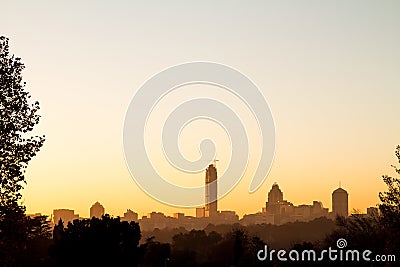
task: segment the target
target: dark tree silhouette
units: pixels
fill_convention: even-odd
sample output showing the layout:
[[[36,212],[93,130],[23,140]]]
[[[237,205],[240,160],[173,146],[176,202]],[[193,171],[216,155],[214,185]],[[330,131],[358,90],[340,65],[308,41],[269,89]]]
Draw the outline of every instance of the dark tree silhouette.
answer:
[[[347,240],[348,247],[347,248],[363,250],[367,249],[372,251],[375,253],[382,253],[387,235],[386,229],[382,227],[382,217],[377,214],[375,215],[352,214],[350,217],[337,216],[336,221],[337,229],[325,239],[325,241],[322,247],[325,248],[335,245],[338,239],[343,238]]]
[[[251,236],[244,227],[234,229],[226,234],[221,242],[218,243],[213,250],[210,258],[214,264],[214,266],[270,266],[270,262],[264,262],[258,261],[256,256],[258,251],[264,247],[264,243],[259,237],[255,236]]]
[[[48,250],[52,242],[51,237],[52,233],[47,216],[37,216],[32,218],[28,217],[25,217],[26,237],[22,251],[18,258],[17,265],[20,266],[48,266],[50,262],[50,259],[48,254]]]
[[[353,249],[369,249],[376,255],[395,255],[396,258],[400,253],[400,179],[385,175],[381,177],[388,187],[387,191],[378,193],[381,201],[379,205],[380,214],[372,214],[367,216],[360,214],[354,214],[349,217],[337,217],[336,221],[337,229],[326,238],[323,245],[326,247],[335,243],[340,238],[345,238],[348,244],[348,248]],[[374,262],[372,266],[398,266],[398,262]],[[395,154],[400,163],[400,146],[397,146]],[[351,262],[352,266],[365,266],[365,263],[359,263]],[[394,166],[396,173],[400,174],[400,169]],[[337,266],[335,265],[329,265],[329,261],[326,266]]]
[[[22,79],[22,72],[25,67],[20,58],[10,54],[9,50],[8,39],[4,37],[0,37],[0,134],[0,199],[2,206],[21,199],[21,190],[25,181],[24,173],[29,161],[36,155],[44,141],[44,137],[36,136],[27,136],[28,132],[32,131],[35,125],[38,124],[40,116],[36,113],[39,109],[39,103],[35,101],[32,105],[28,100],[31,96],[25,89],[25,83]]]
[[[191,230],[190,232],[177,234],[173,238],[172,246],[174,251],[173,260],[179,263],[180,266],[195,266],[195,263],[200,264],[204,263],[210,258],[210,254],[216,244],[222,240],[222,236],[215,232],[211,232],[207,235],[204,230]]]
[[[55,266],[76,266],[77,262],[83,266],[117,266],[124,264],[131,266],[135,266],[139,260],[138,250],[138,246],[141,235],[139,225],[135,222],[120,221],[120,217],[114,218],[106,215],[99,219],[94,217],[91,219],[75,220],[64,228],[61,221],[54,229],[53,235],[54,237],[54,245],[52,249],[52,254]]]
[[[382,178],[388,187],[387,191],[379,193],[379,197],[382,203],[379,206],[383,219],[383,227],[386,229],[387,235],[385,247],[385,251],[389,251],[397,255],[400,255],[400,178],[396,178],[385,175]],[[397,146],[396,149],[395,154],[399,163],[400,163],[400,146]],[[392,165],[392,166],[397,174],[400,174],[400,169],[397,167]]]
[[[24,173],[29,161],[36,155],[44,141],[44,137],[36,136],[29,136],[29,133],[39,121],[40,116],[37,113],[39,109],[39,102],[29,103],[30,94],[25,90],[25,83],[22,78],[22,72],[25,67],[20,58],[10,54],[9,49],[8,38],[1,36],[0,39],[0,265],[7,266],[13,264],[17,255],[25,245],[22,243],[26,240],[25,209],[19,202],[21,195],[20,191],[23,187],[25,180]]]
[[[147,267],[169,266],[170,259],[171,255],[171,248],[170,244],[166,243],[161,243],[157,241],[154,241],[154,237],[146,238],[146,242],[139,247],[139,253],[141,256],[140,262],[140,266]]]
[[[258,251],[264,247],[264,242],[258,237],[249,235],[245,228],[236,228],[222,236],[222,235],[214,231],[207,234],[204,230],[195,230],[185,233],[178,234],[173,237],[172,250],[170,262],[170,266],[249,266],[271,266],[267,263],[258,261],[256,257]]]
[[[30,217],[26,217],[27,237],[28,240],[41,239],[50,239],[52,236],[52,231],[47,216],[36,216],[32,218]]]
[[[388,187],[388,191],[379,193],[379,197],[382,203],[379,206],[380,210],[387,220],[388,220],[393,224],[399,225],[400,219],[400,179],[388,176],[389,175],[384,175],[382,178]],[[400,164],[400,146],[397,146],[395,154]],[[400,174],[400,169],[392,165],[395,170],[397,174]]]

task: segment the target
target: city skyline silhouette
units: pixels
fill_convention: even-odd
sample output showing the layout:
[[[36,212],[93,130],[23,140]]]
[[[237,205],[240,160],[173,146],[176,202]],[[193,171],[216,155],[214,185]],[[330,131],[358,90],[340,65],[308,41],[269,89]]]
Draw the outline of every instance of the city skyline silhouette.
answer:
[[[240,218],[236,213],[234,209],[228,210],[218,210],[218,200],[212,201],[211,194],[216,194],[218,185],[218,173],[215,162],[210,164],[205,172],[205,203],[203,207],[195,209],[195,216],[188,215],[181,212],[177,212],[170,216],[160,211],[151,211],[141,216],[135,211],[135,207],[129,207],[123,216],[118,216],[123,221],[131,221],[138,222],[142,230],[147,231],[168,228],[170,229],[183,227],[187,230],[198,229],[203,229],[209,224],[219,225],[222,224],[234,224],[239,223],[243,225],[270,224],[279,225],[291,222],[298,222],[311,221],[322,217],[328,219],[335,220],[337,216],[342,216],[346,217],[354,214],[358,216],[362,214],[370,216],[376,216],[379,212],[377,206],[367,208],[364,214],[361,210],[349,211],[349,193],[341,187],[341,182],[339,182],[339,187],[332,191],[332,196],[330,209],[324,206],[322,202],[314,199],[311,204],[302,204],[296,205],[284,199],[284,195],[277,182],[275,182],[268,193],[266,203],[257,213],[249,214],[245,214]],[[85,217],[81,217],[70,209],[54,209],[50,221],[55,225],[61,220],[66,224],[71,223],[77,219],[85,219]],[[104,206],[97,200],[90,208],[90,214],[89,219],[93,217],[101,219],[103,215],[107,214]],[[29,216],[36,216],[41,214],[33,214]]]

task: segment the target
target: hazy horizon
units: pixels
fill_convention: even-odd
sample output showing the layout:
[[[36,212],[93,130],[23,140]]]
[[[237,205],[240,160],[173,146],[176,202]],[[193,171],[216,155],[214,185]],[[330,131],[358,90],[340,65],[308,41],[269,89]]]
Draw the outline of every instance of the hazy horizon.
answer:
[[[146,212],[140,213],[137,212],[137,210],[131,207],[124,210],[122,214],[115,214],[109,213],[105,207],[105,213],[103,214],[108,214],[112,216],[118,217],[123,217],[125,212],[128,210],[138,213],[138,217],[141,220],[142,216],[146,216],[150,213],[155,212],[160,212],[167,216],[173,216],[173,213],[166,213],[161,210],[150,210]],[[186,211],[185,216],[192,216],[196,217],[196,213],[195,208],[181,208],[180,211],[178,207],[174,213],[185,210]],[[293,203],[290,199],[285,197],[285,193],[282,188],[280,188],[283,192],[284,196],[284,200],[288,201],[295,206],[308,205],[312,206],[314,201],[319,201],[321,200],[315,199],[307,203]],[[266,200],[263,204],[257,211],[244,213],[238,216],[240,220],[244,215],[257,213],[261,213],[263,208],[265,208],[265,203],[268,199],[267,197]],[[68,208],[59,207],[52,210],[65,209],[74,210],[76,215],[79,215],[80,218],[90,218],[91,215],[83,216],[75,211],[72,207]],[[349,215],[354,213],[357,214],[363,213],[366,214],[368,210],[349,209]],[[332,202],[330,202],[329,205],[322,203],[324,208],[328,208],[328,212],[332,212]],[[95,201],[88,207],[88,211],[95,203],[99,203],[103,206],[101,201]],[[224,211],[235,211],[237,210],[231,209],[225,209]],[[343,188],[340,182],[338,186],[335,190],[338,188]],[[366,208],[373,207],[378,207],[375,205],[371,205]],[[49,214],[41,214],[50,216],[54,214],[53,213]],[[34,215],[36,213],[27,213],[30,215]],[[224,210],[218,209],[219,212]],[[267,196],[270,189],[266,193]],[[279,185],[280,184],[275,182],[275,183]],[[349,195],[351,193],[347,192]],[[321,216],[324,217],[326,216]]]

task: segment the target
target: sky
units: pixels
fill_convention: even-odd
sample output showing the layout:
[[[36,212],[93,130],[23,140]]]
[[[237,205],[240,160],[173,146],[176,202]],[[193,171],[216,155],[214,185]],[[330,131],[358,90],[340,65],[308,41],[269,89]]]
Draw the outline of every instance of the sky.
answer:
[[[235,210],[240,216],[262,210],[273,182],[277,182],[284,193],[284,198],[295,204],[311,204],[313,200],[319,200],[331,210],[331,193],[340,183],[349,193],[349,208],[363,211],[379,202],[378,193],[386,188],[380,177],[384,174],[395,175],[390,164],[396,164],[395,147],[400,144],[399,103],[400,93],[400,1],[354,1],[194,1],[35,1],[1,1],[0,34],[10,38],[10,50],[25,62],[24,79],[33,99],[40,102],[41,121],[33,133],[46,135],[46,141],[39,154],[31,161],[27,171],[23,200],[29,213],[51,214],[53,209],[70,208],[83,217],[89,216],[89,207],[98,200],[108,213],[117,216],[130,209],[142,215],[152,211],[160,211],[170,215],[175,212],[193,215],[194,209],[177,208],[156,201],[142,191],[131,177],[124,160],[122,136],[125,113],[134,94],[145,81],[165,68],[185,62],[200,61],[216,62],[233,67],[251,79],[259,88],[268,102],[274,117],[276,130],[276,151],[273,165],[267,179],[255,193],[248,193],[248,187],[257,162],[259,143],[253,118],[238,99],[213,86],[188,86],[168,95],[161,103],[157,113],[149,123],[154,125],[146,138],[155,168],[179,183],[200,184],[204,181],[204,172],[189,178],[170,167],[163,157],[159,137],[160,123],[169,110],[189,96],[209,96],[229,102],[243,120],[250,135],[249,165],[242,180],[230,193],[219,201],[219,210]],[[207,121],[196,121],[182,132],[180,143],[182,152],[189,160],[198,157],[198,141],[207,135],[217,143],[218,172],[223,173],[229,162],[229,139],[222,128]]]

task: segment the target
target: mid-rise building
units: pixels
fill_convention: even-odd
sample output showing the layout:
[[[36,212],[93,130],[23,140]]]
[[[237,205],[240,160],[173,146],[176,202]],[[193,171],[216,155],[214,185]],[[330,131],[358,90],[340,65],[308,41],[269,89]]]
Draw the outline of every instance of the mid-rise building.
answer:
[[[283,198],[283,193],[279,187],[278,183],[274,183],[271,189],[268,194],[268,201],[266,202],[266,206],[262,213],[266,216],[263,220],[267,223],[278,224],[283,224],[288,222],[301,221],[308,221],[320,217],[324,217],[328,216],[328,209],[323,207],[322,202],[318,201],[313,201],[313,205],[300,205],[296,206],[291,203]],[[261,214],[257,216],[249,217],[244,221],[253,221],[255,220],[260,221],[262,218]]]
[[[137,213],[132,211],[133,210],[128,209],[124,214],[124,215],[121,219],[121,221],[126,221],[130,222],[133,221],[138,222],[138,215]]]
[[[103,218],[101,217],[105,214],[105,210],[103,206],[98,202],[97,202],[93,204],[90,209],[90,218],[94,218],[92,217],[99,218]]]
[[[379,209],[376,207],[368,207],[367,210],[367,215],[373,217],[375,217],[379,215]]]
[[[66,209],[57,209],[53,210],[53,221],[55,225],[57,225],[61,219],[65,227],[69,222],[73,222],[75,219],[79,219],[79,215],[74,213],[74,210]]]
[[[201,218],[205,217],[205,208],[203,207],[199,208],[196,208],[196,218]]]

